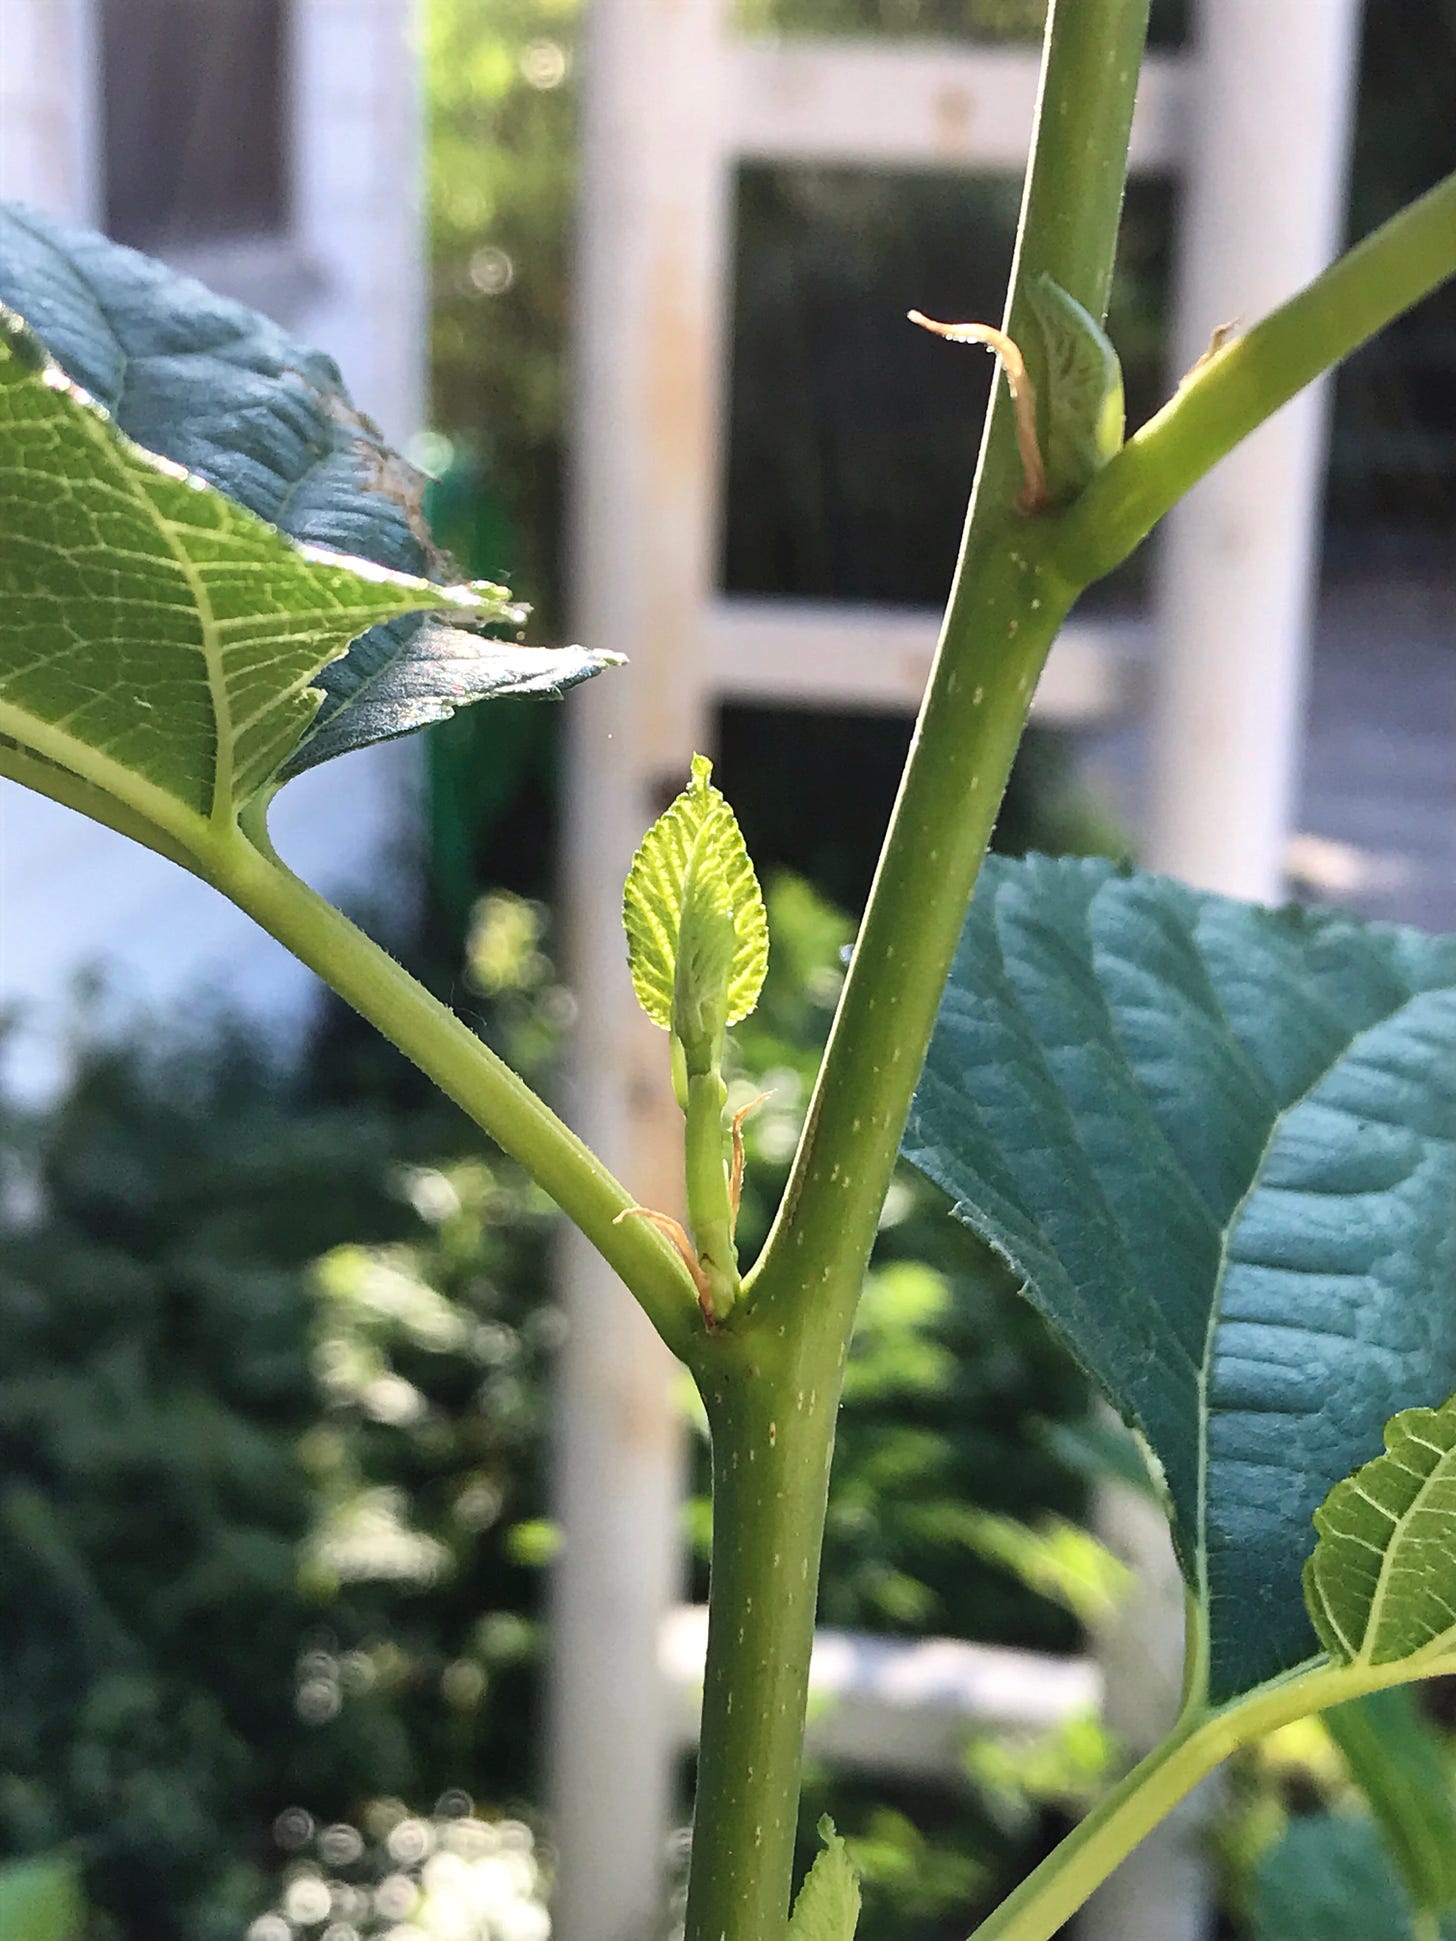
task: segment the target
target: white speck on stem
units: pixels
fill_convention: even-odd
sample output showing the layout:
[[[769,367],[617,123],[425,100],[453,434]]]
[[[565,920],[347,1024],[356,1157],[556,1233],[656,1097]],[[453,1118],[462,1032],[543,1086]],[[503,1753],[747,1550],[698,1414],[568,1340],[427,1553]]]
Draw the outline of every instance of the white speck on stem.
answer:
[[[984,699],[984,687],[979,685],[974,690],[972,699],[974,706],[980,706]]]

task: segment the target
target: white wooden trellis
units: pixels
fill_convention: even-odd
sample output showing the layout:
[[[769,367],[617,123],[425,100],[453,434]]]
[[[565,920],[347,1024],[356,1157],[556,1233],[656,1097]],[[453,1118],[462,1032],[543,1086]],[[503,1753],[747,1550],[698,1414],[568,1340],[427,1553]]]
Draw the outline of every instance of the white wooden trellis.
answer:
[[[585,998],[575,1081],[577,1122],[648,1200],[667,1205],[675,1194],[676,1123],[662,1083],[661,1044],[627,1001],[617,924],[617,889],[635,839],[706,737],[711,707],[726,697],[908,710],[919,698],[935,633],[932,613],[717,598],[712,588],[729,182],[734,157],[854,162],[894,167],[1020,168],[1030,125],[1036,60],[1021,50],[734,44],[712,0],[595,0],[589,19],[577,377],[575,565],[579,632],[632,654],[634,668],[574,700],[568,890],[576,981]],[[657,1625],[675,1598],[676,1417],[666,1357],[588,1252],[569,1246],[564,1263],[574,1326],[562,1386],[558,1501],[570,1538],[556,1593],[560,1643],[553,1711],[558,1829],[566,1853],[557,1929],[566,1941],[647,1935],[668,1802],[669,1713],[657,1664]],[[1259,896],[1276,891],[1297,736],[1322,423],[1318,402],[1288,412],[1194,498],[1176,522],[1159,595],[1153,859],[1212,887]],[[1134,167],[1183,169],[1187,199],[1177,345],[1186,365],[1217,321],[1255,315],[1326,261],[1334,245],[1358,0],[1203,0],[1198,62],[1151,61],[1134,130]],[[408,62],[379,57],[384,16],[402,23],[408,0],[298,0],[295,74],[300,107],[313,110],[315,82],[343,113],[382,90],[391,100],[391,137],[332,146],[318,117],[296,160],[297,231],[337,297],[333,313],[295,322],[334,343],[367,399],[400,429],[413,417],[418,302],[417,177],[399,162],[415,137]],[[7,190],[82,215],[94,212],[96,123],[87,0],[6,0],[0,27],[0,181]],[[1044,716],[1078,720],[1118,702],[1118,666],[1109,632],[1079,625],[1063,635],[1039,698]],[[345,150],[407,182],[392,227],[360,229],[362,181]],[[371,372],[348,346],[351,327],[394,317],[398,351]],[[1096,1931],[1136,1939],[1150,1919],[1133,1898]],[[1172,1936],[1165,1897],[1150,1931]],[[1142,1876],[1164,1898],[1168,1874]]]
[[[576,317],[573,552],[575,628],[584,639],[630,654],[632,667],[580,696],[571,717],[564,907],[574,983],[584,1002],[572,1084],[576,1122],[646,1203],[670,1207],[677,1197],[677,1131],[660,1039],[640,1022],[627,985],[619,928],[619,888],[635,842],[710,737],[713,708],[726,699],[908,709],[918,703],[936,632],[936,615],[809,602],[726,599],[715,588],[731,174],[737,159],[876,164],[889,168],[1020,169],[1032,122],[1038,60],[1031,50],[737,41],[715,0],[596,0],[588,15]],[[563,1857],[555,1915],[560,1941],[634,1941],[653,1932],[669,1796],[670,1717],[658,1663],[658,1629],[676,1593],[677,1410],[669,1361],[609,1273],[579,1242],[567,1241],[562,1262],[572,1337],[561,1376],[556,1506],[567,1540],[554,1588],[556,1673],[551,1732],[555,1826]],[[1235,496],[1258,511],[1232,532],[1218,479],[1185,510],[1162,584],[1156,858],[1228,892],[1270,894],[1286,830],[1313,550],[1322,421],[1318,403],[1284,415],[1249,458]],[[1203,0],[1197,57],[1149,57],[1133,126],[1132,169],[1178,170],[1188,205],[1175,341],[1187,364],[1229,314],[1256,314],[1328,260],[1335,244],[1359,0]],[[1086,1931],[1130,1941],[1199,1931],[1197,1864],[1175,1846],[1152,1854],[1124,1909],[1089,1910]],[[1074,621],[1056,647],[1037,702],[1043,719],[1084,719],[1117,701],[1115,643],[1105,630]],[[1229,676],[1240,697],[1220,735],[1221,771],[1197,761],[1218,676],[1213,629],[1247,567],[1259,588],[1242,602]],[[1228,781],[1258,749],[1242,811],[1230,818]],[[1270,728],[1258,694],[1273,683],[1285,698]],[[1159,838],[1177,825],[1199,829],[1198,849]],[[1196,563],[1215,554],[1218,585]]]

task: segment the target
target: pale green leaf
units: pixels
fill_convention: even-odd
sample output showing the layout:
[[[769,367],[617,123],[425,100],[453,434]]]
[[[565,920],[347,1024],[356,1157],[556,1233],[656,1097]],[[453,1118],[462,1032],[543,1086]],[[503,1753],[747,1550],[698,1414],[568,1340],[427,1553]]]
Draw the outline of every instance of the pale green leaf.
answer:
[[[861,1908],[859,1875],[831,1819],[826,1815],[819,1821],[819,1833],[825,1845],[815,1859],[797,1897],[788,1928],[788,1941],[852,1941]]]
[[[1311,1657],[1320,1647],[1300,1591],[1317,1505],[1371,1450],[1396,1409],[1451,1393],[1456,1377],[1456,941],[1297,909],[1263,911],[1092,861],[990,862],[966,924],[906,1134],[906,1155],[954,1197],[956,1214],[994,1247],[1148,1446],[1165,1485],[1179,1560],[1207,1627],[1212,1698],[1229,1699]]]
[[[319,705],[313,683],[322,668],[373,622],[427,607],[471,607],[475,596],[300,546],[173,464],[138,448],[47,358],[31,333],[9,312],[0,313],[0,735],[100,788],[154,821],[175,827],[176,812],[226,817],[272,779],[295,749]]]
[[[756,1003],[767,970],[768,930],[760,889],[733,812],[720,792],[710,784],[711,762],[695,755],[691,781],[648,832],[634,858],[624,890],[623,914],[632,980],[640,1003],[653,1022],[670,1031],[684,995],[679,986],[679,964],[688,963],[686,985],[696,993],[705,977],[726,984],[726,1024],[746,1018]]]
[[[1120,362],[1104,330],[1088,312],[1044,272],[1028,283],[1028,298],[1042,338],[1044,360],[1037,390],[1038,419],[1051,503],[1064,504],[1077,496],[1095,474],[1123,445],[1125,425],[1124,392]]]
[[[1385,1452],[1333,1487],[1313,1518],[1319,1538],[1305,1568],[1306,1597],[1320,1640],[1338,1660],[1381,1667],[1423,1655],[1436,1658],[1456,1652],[1456,1398],[1437,1409],[1413,1408],[1396,1415],[1385,1428]]]
[[[67,1859],[48,1856],[0,1864],[0,1936],[5,1941],[82,1941],[86,1928],[86,1916],[77,1867]]]

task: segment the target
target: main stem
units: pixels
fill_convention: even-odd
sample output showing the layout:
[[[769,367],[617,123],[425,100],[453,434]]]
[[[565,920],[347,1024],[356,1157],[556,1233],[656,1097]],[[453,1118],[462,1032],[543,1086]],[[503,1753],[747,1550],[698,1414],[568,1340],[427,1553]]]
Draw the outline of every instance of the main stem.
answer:
[[[937,661],[783,1206],[760,1261],[727,1325],[695,1344],[688,1358],[709,1410],[716,1503],[708,1652],[685,1941],[781,1941],[788,1909],[807,1685],[833,1428],[854,1312],[901,1134],[961,926],[1046,655],[1077,589],[1049,564],[1051,523],[1016,511],[1021,482],[1012,418],[997,386]],[[1048,23],[1037,124],[1008,308],[1008,332],[1029,345],[1036,342],[1022,292],[1028,277],[1045,271],[1096,317],[1105,315],[1149,0],[1054,0]]]
[[[805,1706],[840,1370],[803,1342],[750,1330],[722,1342],[699,1377],[712,1435],[714,1519],[710,1608],[686,1941],[777,1941],[784,1931],[795,1844]]]

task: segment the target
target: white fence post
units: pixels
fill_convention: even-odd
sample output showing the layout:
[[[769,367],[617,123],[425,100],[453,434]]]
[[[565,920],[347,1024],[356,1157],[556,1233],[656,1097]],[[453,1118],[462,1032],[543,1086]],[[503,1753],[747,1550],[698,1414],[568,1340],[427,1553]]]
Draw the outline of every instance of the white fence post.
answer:
[[[94,0],[5,0],[0,25],[0,198],[25,201],[61,218],[95,224],[101,221],[100,96]]]
[[[1262,900],[1280,896],[1295,784],[1317,552],[1328,394],[1323,385],[1287,407],[1198,486],[1168,521],[1159,577],[1148,840],[1149,864],[1206,888]],[[1325,267],[1339,247],[1358,47],[1359,0],[1205,0],[1200,10],[1191,151],[1179,237],[1174,369],[1191,367],[1220,323],[1251,324]],[[1159,1511],[1129,1501],[1111,1512],[1109,1537],[1139,1560],[1142,1577],[1134,1602],[1103,1647],[1107,1722],[1139,1753],[1166,1731],[1178,1693],[1156,1670],[1181,1632],[1181,1589]],[[1164,1824],[1092,1899],[1077,1925],[1080,1941],[1197,1941],[1212,1928],[1206,1864],[1201,1848],[1207,1809],[1196,1800]]]
[[[1329,387],[1320,385],[1288,406],[1196,488],[1168,521],[1159,592],[1160,648],[1153,720],[1149,852],[1151,865],[1220,892],[1263,899],[1280,895],[1297,765],[1321,500]],[[1204,0],[1191,164],[1181,226],[1176,353],[1180,370],[1192,364],[1220,323],[1252,323],[1325,267],[1340,246],[1358,42],[1359,0]]]
[[[726,184],[715,127],[722,77],[717,0],[596,0],[587,17],[574,345],[573,628],[577,637],[627,654],[632,662],[571,699],[567,772],[565,916],[570,973],[582,1007],[573,1048],[573,1122],[646,1204],[681,1212],[681,1118],[671,1094],[666,1039],[638,1014],[626,974],[620,891],[636,843],[667,797],[686,784],[689,758],[707,734],[700,623],[713,579]],[[558,1374],[555,1511],[567,1538],[552,1587],[551,1806],[561,1859],[554,1912],[557,1941],[641,1941],[659,1927],[663,1844],[671,1813],[671,1716],[658,1658],[659,1629],[679,1593],[680,1424],[672,1362],[624,1290],[579,1237],[566,1235],[561,1255],[569,1333]]]

